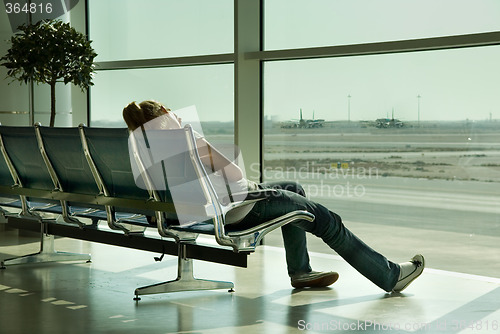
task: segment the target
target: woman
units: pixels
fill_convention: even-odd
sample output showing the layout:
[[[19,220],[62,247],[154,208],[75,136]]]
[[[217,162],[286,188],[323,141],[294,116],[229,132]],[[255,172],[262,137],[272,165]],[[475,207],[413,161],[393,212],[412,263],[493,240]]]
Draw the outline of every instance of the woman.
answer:
[[[235,225],[239,228],[252,226],[295,210],[304,210],[314,214],[315,218],[314,222],[299,221],[282,226],[282,233],[286,254],[287,267],[292,286],[296,288],[311,287],[325,287],[335,282],[338,278],[338,272],[316,272],[311,270],[307,248],[305,231],[309,232],[320,238],[358,271],[379,287],[388,292],[400,292],[422,273],[424,268],[424,259],[422,255],[415,255],[411,261],[399,264],[390,261],[380,254],[369,247],[345,227],[340,217],[322,205],[309,200],[305,196],[304,189],[298,184],[294,182],[283,182],[271,184],[256,184],[245,179],[240,168],[213,147],[202,137],[196,134],[196,143],[202,163],[208,168],[216,171],[223,170],[229,184],[243,190],[250,190],[260,188],[276,188],[276,194],[264,200],[257,202],[243,218],[233,224],[226,225],[226,229],[231,230]],[[123,109],[123,117],[129,129],[133,130],[153,120],[160,129],[176,129],[181,128],[181,119],[167,108],[157,101],[144,101],[139,104],[133,102]]]

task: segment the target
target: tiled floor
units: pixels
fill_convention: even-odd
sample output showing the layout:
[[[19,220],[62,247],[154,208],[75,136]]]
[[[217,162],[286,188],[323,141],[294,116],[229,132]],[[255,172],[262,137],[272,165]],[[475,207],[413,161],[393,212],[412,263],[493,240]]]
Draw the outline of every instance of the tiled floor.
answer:
[[[311,252],[311,260],[315,270],[337,270],[341,275],[339,281],[329,288],[295,290],[290,287],[286,272],[283,249],[275,246],[263,246],[249,256],[249,268],[236,268],[199,261],[194,263],[196,277],[234,281],[235,292],[215,291],[185,292],[142,297],[140,302],[133,301],[133,292],[136,287],[172,279],[176,276],[176,258],[167,256],[160,263],[153,260],[157,254],[67,239],[58,239],[55,246],[60,250],[92,254],[92,263],[58,263],[12,266],[0,271],[0,333],[231,333],[295,333],[305,332],[369,333],[376,332],[405,333],[500,333],[500,279],[427,268],[422,276],[401,294],[387,294],[365,279],[340,258],[332,253]],[[38,249],[37,239],[12,230],[0,231],[0,258],[26,254]]]

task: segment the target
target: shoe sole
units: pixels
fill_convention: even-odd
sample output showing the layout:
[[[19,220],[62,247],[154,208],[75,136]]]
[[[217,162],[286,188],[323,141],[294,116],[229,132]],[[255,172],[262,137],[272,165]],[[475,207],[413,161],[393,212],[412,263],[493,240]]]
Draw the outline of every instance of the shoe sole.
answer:
[[[340,274],[336,273],[335,274],[331,274],[319,277],[315,279],[300,282],[302,281],[292,283],[292,286],[297,289],[309,287],[312,288],[317,288],[326,287],[334,283],[338,280]]]

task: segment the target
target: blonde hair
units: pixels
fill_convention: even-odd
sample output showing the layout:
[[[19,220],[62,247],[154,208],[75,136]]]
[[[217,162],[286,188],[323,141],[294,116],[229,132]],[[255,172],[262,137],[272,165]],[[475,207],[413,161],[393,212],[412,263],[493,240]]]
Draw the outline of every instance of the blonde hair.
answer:
[[[163,106],[162,104],[156,101],[152,100],[147,100],[137,104],[135,101],[128,104],[123,110],[123,118],[127,125],[130,130],[133,131],[147,122],[151,120],[164,114],[162,110]]]

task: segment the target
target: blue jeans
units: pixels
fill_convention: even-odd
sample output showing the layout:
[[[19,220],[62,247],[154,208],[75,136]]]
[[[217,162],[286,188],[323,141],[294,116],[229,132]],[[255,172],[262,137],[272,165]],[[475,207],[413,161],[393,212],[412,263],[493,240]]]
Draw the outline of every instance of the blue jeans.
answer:
[[[311,233],[320,238],[360,273],[385,291],[391,291],[397,282],[400,270],[399,265],[390,261],[367,245],[346,228],[339,216],[322,205],[307,199],[303,188],[297,182],[277,182],[279,183],[261,184],[261,188],[272,188],[277,189],[276,194],[265,200],[258,202],[247,216],[238,225],[254,225],[296,210],[304,210],[314,214],[315,220],[311,222],[301,220],[282,226],[282,234],[284,242],[288,272],[290,276],[299,273],[311,272],[306,240],[306,231]]]

